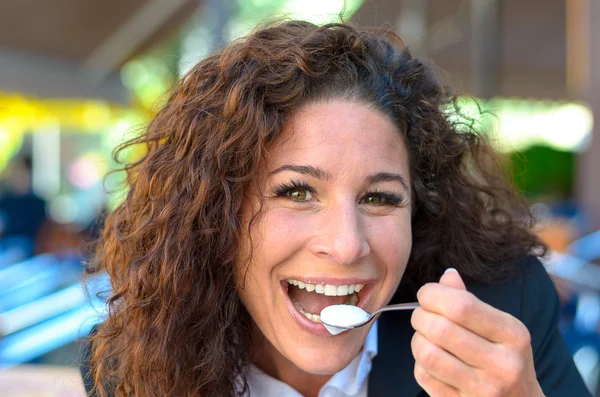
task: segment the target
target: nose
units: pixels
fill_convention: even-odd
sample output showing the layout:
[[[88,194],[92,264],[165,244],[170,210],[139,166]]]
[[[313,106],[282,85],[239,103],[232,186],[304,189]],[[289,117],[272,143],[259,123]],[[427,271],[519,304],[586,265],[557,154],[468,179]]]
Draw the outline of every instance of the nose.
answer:
[[[314,251],[317,255],[330,257],[332,261],[341,264],[348,265],[356,262],[370,253],[370,247],[366,236],[366,232],[361,215],[357,209],[355,203],[350,203],[347,205],[339,206],[325,210],[319,223],[319,227],[315,231],[315,238],[313,246]]]

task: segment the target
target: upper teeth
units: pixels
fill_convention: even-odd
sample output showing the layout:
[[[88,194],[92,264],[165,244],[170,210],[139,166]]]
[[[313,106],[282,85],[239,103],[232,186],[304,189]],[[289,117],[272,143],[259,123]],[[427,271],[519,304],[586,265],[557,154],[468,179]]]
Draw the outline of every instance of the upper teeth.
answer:
[[[365,286],[362,284],[358,284],[342,285],[336,286],[328,284],[317,284],[307,283],[296,280],[286,280],[290,284],[296,286],[301,289],[305,289],[310,292],[314,291],[319,294],[323,294],[327,296],[341,296],[350,295],[361,290]]]

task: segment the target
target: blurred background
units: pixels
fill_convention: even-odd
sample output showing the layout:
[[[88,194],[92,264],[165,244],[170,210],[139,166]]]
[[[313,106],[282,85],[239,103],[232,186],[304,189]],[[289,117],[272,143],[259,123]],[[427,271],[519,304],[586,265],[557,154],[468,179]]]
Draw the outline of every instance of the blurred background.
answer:
[[[338,21],[341,10],[345,19],[361,26],[389,29],[399,33],[414,54],[437,63],[442,79],[464,95],[464,108],[481,124],[501,152],[519,190],[526,196],[541,224],[536,230],[553,250],[545,261],[564,303],[560,329],[591,392],[600,397],[600,123],[593,123],[600,118],[600,23],[600,1],[587,0],[102,0],[0,0],[0,396],[84,396],[77,367],[78,341],[103,317],[103,304],[93,294],[106,288],[107,280],[101,276],[90,279],[91,301],[86,298],[80,285],[86,242],[98,233],[97,222],[124,197],[118,173],[103,179],[116,165],[110,154],[114,147],[143,128],[161,104],[169,87],[200,59],[246,33],[262,21],[284,16],[320,23]],[[480,116],[470,97],[475,97],[489,114]],[[139,153],[129,150],[124,158],[134,159]]]

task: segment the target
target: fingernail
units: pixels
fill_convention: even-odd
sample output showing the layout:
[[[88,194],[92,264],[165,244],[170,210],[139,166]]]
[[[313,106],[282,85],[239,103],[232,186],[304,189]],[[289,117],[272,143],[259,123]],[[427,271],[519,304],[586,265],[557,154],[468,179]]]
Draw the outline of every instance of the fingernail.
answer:
[[[458,271],[454,268],[447,268],[444,273],[444,274],[452,272],[458,273]]]

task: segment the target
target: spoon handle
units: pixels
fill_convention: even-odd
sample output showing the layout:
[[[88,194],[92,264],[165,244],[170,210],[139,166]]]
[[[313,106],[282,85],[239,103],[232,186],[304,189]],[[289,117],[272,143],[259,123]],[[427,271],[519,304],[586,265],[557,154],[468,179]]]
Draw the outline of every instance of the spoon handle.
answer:
[[[372,314],[374,315],[383,312],[387,311],[402,310],[412,310],[417,308],[420,307],[419,303],[417,302],[409,302],[411,303],[406,303],[390,305],[381,308],[377,310]]]

